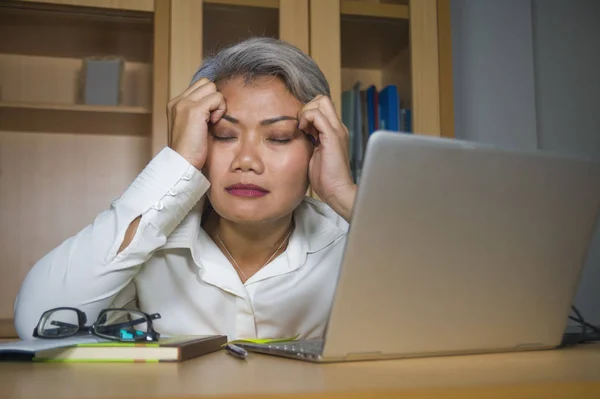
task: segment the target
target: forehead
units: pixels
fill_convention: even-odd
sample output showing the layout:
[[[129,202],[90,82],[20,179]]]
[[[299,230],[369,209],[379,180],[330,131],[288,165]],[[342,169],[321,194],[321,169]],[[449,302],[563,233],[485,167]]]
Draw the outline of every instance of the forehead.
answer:
[[[248,116],[245,114],[259,114],[262,116],[272,117],[284,115],[296,116],[303,104],[291,94],[285,85],[282,79],[278,77],[266,76],[268,77],[258,77],[248,80],[243,77],[237,77],[217,82],[217,89],[222,93],[225,98],[227,106],[227,113],[235,117]]]

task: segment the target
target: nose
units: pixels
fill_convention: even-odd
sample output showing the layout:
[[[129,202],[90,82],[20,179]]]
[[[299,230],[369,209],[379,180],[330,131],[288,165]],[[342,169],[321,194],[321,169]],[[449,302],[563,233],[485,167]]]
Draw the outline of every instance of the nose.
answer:
[[[239,144],[236,150],[236,153],[231,165],[232,172],[253,172],[257,174],[262,174],[264,171],[264,162],[263,164],[260,148],[260,141],[259,137],[252,137],[255,135],[246,135],[242,134],[240,138]]]

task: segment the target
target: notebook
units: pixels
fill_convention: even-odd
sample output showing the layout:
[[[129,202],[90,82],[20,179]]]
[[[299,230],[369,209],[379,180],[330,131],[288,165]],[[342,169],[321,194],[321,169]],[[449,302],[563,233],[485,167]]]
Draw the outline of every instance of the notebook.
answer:
[[[134,343],[103,340],[95,337],[77,337],[58,340],[44,340],[20,341],[16,343],[0,345],[0,359],[13,360],[30,360],[44,362],[170,362],[183,361],[219,350],[227,341],[227,337],[222,335],[212,335],[208,336],[179,336],[163,337],[157,342],[144,342]]]

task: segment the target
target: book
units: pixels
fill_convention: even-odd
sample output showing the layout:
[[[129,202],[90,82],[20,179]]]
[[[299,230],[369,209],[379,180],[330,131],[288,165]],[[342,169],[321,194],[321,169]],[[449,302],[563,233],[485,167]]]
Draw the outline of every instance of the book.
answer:
[[[86,337],[76,337],[53,340],[40,340],[22,341],[0,345],[0,359],[15,360],[31,360],[41,362],[141,362],[174,362],[183,361],[219,350],[227,341],[227,337],[223,335],[209,335],[205,336],[162,336],[158,342],[123,342],[104,340],[92,336]]]
[[[399,115],[400,109],[400,102],[397,85],[389,85],[379,92],[378,98],[380,107],[380,127],[382,130],[395,131],[400,131],[400,119]]]
[[[367,112],[368,126],[368,134],[369,136],[375,132],[379,127],[379,113],[378,106],[379,108],[378,99],[378,95],[376,87],[372,84],[366,91]]]
[[[36,352],[43,350],[71,346],[81,343],[91,343],[105,341],[92,335],[86,336],[75,336],[62,339],[40,339],[20,340],[0,344],[0,360],[32,360]]]

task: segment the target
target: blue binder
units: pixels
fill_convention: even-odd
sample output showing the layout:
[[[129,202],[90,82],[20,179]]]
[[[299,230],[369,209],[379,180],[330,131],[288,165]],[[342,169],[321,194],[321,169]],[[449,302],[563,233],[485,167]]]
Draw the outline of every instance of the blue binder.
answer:
[[[382,90],[380,92],[378,97],[381,114],[380,121],[380,129],[392,131],[400,131],[400,123],[399,119],[400,101],[397,86],[393,85],[388,85]]]

